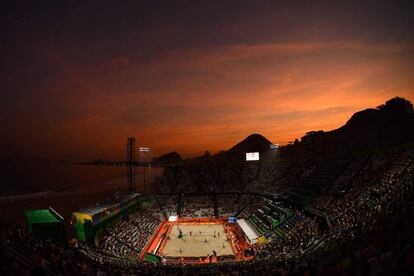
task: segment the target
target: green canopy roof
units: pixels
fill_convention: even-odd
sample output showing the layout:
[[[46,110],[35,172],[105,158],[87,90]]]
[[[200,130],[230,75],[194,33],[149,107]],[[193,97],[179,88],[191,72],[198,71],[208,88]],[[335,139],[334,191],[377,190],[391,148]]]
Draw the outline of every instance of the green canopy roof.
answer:
[[[41,210],[33,210],[27,211],[25,212],[27,220],[30,225],[32,224],[39,223],[45,223],[60,222],[60,221],[57,217],[53,215],[51,211],[47,209],[43,209]]]

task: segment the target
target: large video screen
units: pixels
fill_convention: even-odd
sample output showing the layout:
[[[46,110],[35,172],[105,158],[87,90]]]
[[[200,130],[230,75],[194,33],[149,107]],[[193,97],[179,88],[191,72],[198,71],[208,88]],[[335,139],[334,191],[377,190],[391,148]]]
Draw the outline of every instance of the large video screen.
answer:
[[[228,223],[237,223],[237,218],[232,216],[228,217]]]
[[[246,161],[255,161],[259,160],[259,152],[249,152],[251,153],[246,153]]]

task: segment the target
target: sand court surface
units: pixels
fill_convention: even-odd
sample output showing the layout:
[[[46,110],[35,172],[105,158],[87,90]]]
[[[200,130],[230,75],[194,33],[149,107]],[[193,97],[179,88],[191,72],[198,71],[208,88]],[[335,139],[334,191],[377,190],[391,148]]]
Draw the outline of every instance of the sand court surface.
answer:
[[[227,236],[223,224],[201,224],[179,223],[174,225],[169,235],[169,238],[162,253],[166,256],[195,257],[203,257],[213,254],[213,250],[217,252],[217,256],[228,255],[234,255],[230,242],[227,240]],[[179,228],[182,232],[182,238],[179,238]]]

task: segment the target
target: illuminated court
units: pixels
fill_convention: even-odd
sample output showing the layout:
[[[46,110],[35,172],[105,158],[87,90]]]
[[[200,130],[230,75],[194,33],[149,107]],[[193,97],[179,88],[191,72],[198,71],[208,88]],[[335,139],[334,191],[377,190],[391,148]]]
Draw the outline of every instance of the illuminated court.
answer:
[[[169,256],[183,257],[198,256],[202,257],[213,254],[213,250],[216,252],[217,256],[230,255],[234,255],[230,242],[229,242],[223,224],[196,224],[178,223],[172,227],[169,237],[163,250],[163,255],[168,257]],[[182,238],[178,238],[181,229],[182,234]]]

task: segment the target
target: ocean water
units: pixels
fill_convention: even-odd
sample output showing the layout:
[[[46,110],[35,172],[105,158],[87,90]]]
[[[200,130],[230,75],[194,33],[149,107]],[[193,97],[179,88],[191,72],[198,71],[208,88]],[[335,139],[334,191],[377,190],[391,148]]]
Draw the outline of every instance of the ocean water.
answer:
[[[24,220],[24,211],[30,209],[47,208],[50,206],[57,210],[65,217],[70,217],[71,213],[78,209],[92,205],[109,197],[117,190],[122,194],[127,192],[126,167],[118,167],[76,164],[66,162],[50,161],[26,160],[17,160],[12,161],[0,161],[0,217],[6,218],[7,220],[20,221]],[[146,191],[154,190],[154,178],[163,174],[163,168],[145,168],[145,175]],[[141,167],[136,167],[136,191],[143,194],[144,188],[144,169]]]
[[[117,188],[123,190],[127,188],[126,167],[121,167],[101,166],[85,164],[75,164],[66,162],[52,161],[42,161],[22,160],[18,161],[1,162],[0,171],[0,197],[10,197],[29,196],[30,194],[55,193],[105,190]],[[145,182],[149,185],[154,181],[154,177],[162,175],[163,168],[145,168]],[[136,183],[138,191],[143,189],[144,177],[144,168],[140,167],[136,167]]]

